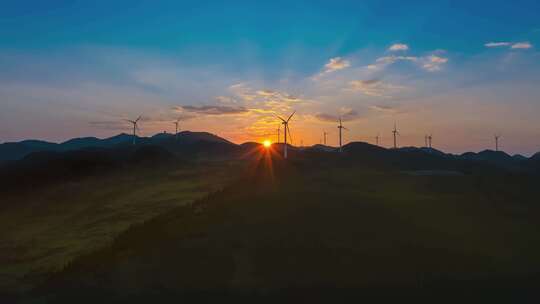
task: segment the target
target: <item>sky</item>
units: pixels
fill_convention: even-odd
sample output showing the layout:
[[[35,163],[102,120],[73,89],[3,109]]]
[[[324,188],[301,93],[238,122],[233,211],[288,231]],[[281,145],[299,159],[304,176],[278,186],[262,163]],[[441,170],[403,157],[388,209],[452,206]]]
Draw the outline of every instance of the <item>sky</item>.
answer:
[[[361,141],[373,143],[379,134],[381,146],[391,147],[394,122],[399,130],[398,145],[403,146],[423,146],[426,133],[433,135],[433,147],[453,153],[494,149],[494,134],[500,135],[500,148],[510,153],[533,154],[540,150],[540,3],[536,1],[376,1],[149,1],[22,1],[0,0],[0,143],[32,138],[59,142],[75,137],[91,136],[106,137],[130,130],[128,120],[142,115],[139,135],[148,136],[160,132],[174,132],[174,121],[180,119],[180,130],[208,131],[238,143],[268,139],[276,141],[279,122],[275,115],[287,116],[296,111],[290,125],[294,145],[321,144],[324,131],[328,132],[328,145],[338,145],[337,121],[340,116],[349,131],[344,131],[344,142]]]

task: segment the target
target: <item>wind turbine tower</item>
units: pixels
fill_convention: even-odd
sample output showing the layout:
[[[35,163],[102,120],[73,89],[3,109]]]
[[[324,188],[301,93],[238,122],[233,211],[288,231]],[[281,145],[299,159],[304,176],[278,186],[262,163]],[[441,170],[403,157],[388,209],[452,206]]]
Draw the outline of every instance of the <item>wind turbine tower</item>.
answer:
[[[400,134],[399,133],[396,126],[396,122],[394,125],[394,128],[392,132],[393,133],[393,137],[394,149],[397,149],[397,141],[396,136]]]
[[[347,128],[342,125],[342,121],[340,117],[339,119],[339,123],[338,127],[339,131],[339,152],[342,152],[342,131],[343,129],[348,130]]]
[[[176,142],[178,140],[178,136],[179,124],[180,118],[179,118],[174,122],[172,123],[175,124],[175,138]]]
[[[324,143],[325,147],[327,144],[327,137],[328,133],[325,131],[323,131]]]
[[[432,147],[432,134],[428,135],[427,140],[428,138],[428,146],[431,151]]]
[[[495,140],[495,151],[499,151],[499,143],[498,145],[499,141],[500,135],[496,135],[494,136]]]
[[[280,127],[281,129],[281,125],[278,125],[277,134],[277,143],[280,143],[280,137],[281,133],[280,135],[281,132]]]
[[[282,123],[284,126],[284,158],[286,159],[288,155],[287,152],[287,136],[288,132],[290,137],[290,130],[288,125],[291,118],[292,118],[296,111],[294,111],[286,120],[280,117],[281,116],[277,116],[282,122]]]
[[[125,121],[127,121],[133,124],[133,145],[137,144],[136,143],[136,132],[138,129],[138,124],[137,126],[138,121],[142,118],[141,117],[140,115],[136,120],[130,120],[126,119]]]
[[[378,133],[375,138],[376,140],[376,145],[379,146],[379,140],[380,136]]]

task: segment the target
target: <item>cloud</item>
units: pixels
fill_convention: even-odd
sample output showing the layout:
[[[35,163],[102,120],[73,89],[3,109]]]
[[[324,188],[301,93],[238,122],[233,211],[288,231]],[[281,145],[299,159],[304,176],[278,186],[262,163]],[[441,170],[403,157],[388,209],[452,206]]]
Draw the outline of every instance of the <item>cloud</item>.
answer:
[[[334,57],[336,58],[331,58],[327,64],[325,64],[324,69],[325,67],[324,73],[327,73],[332,72],[350,67],[350,62],[347,60],[343,59],[340,57]]]
[[[350,67],[351,65],[350,61],[347,60],[340,57],[334,57],[329,60],[329,62],[324,65],[323,70],[312,77],[311,78],[312,81],[317,81],[327,74]]]
[[[375,63],[367,66],[368,69],[373,70],[379,70],[398,61],[407,61],[414,62],[418,61],[418,57],[410,56],[397,56],[391,55],[393,56],[387,56],[381,57],[376,59]]]
[[[177,110],[204,115],[221,115],[238,114],[247,113],[249,110],[243,107],[219,106],[215,106],[211,105],[207,106],[202,106],[184,105],[186,106],[181,106],[174,108]]]
[[[509,46],[512,44],[509,42],[488,42],[490,43],[486,43],[484,46],[489,48],[493,48],[505,46]]]
[[[118,130],[125,129],[128,125],[127,121],[119,120],[117,121],[92,121],[88,122],[90,126],[102,129],[109,130]]]
[[[227,96],[223,96],[219,95],[221,96],[216,96],[215,99],[221,104],[225,105],[236,104],[237,102],[237,100],[235,98]]]
[[[401,89],[405,87],[397,86],[385,83],[383,81],[376,79],[371,79],[369,80],[354,80],[349,82],[350,90],[362,93],[362,94],[370,96],[375,96],[379,97],[388,96],[389,91]]]
[[[529,49],[533,47],[529,42],[518,42],[520,43],[516,43],[511,46],[511,49]]]
[[[259,96],[267,96],[265,97],[275,96],[277,92],[271,90],[265,89],[264,90],[260,90],[256,92]]]
[[[367,66],[367,70],[377,71],[381,70],[388,66],[400,61],[405,61],[415,63],[425,70],[432,72],[441,70],[442,66],[448,62],[448,58],[440,56],[446,52],[443,50],[435,50],[431,55],[427,56],[420,57],[412,56],[396,56],[394,55],[381,57],[377,58],[375,62]]]
[[[321,121],[326,122],[336,122],[340,119],[340,117],[343,122],[352,121],[361,118],[361,115],[355,110],[354,109],[342,108],[340,112],[342,114],[338,116],[324,113],[319,113],[315,115],[315,119],[316,118]]]
[[[432,55],[423,58],[423,62],[422,67],[426,70],[432,72],[438,71],[441,70],[442,65],[446,64],[448,62],[448,58],[442,57],[436,55]]]
[[[390,46],[388,50],[391,51],[405,51],[409,50],[409,46],[406,44],[401,44],[397,43],[399,44],[394,44],[391,46]]]
[[[275,112],[284,111],[288,111],[292,105],[303,104],[307,103],[310,101],[286,92],[268,89],[252,89],[246,84],[243,83],[234,85],[229,88],[232,93],[241,100],[242,100],[247,107],[251,109],[272,110]]]
[[[395,107],[386,105],[374,105],[370,106],[370,110],[371,109],[378,112],[391,113],[395,113],[396,111]]]
[[[508,42],[490,42],[485,44],[485,47],[491,48],[504,47],[510,47],[510,49],[529,49],[533,47],[533,45],[529,42],[518,42],[514,43]]]

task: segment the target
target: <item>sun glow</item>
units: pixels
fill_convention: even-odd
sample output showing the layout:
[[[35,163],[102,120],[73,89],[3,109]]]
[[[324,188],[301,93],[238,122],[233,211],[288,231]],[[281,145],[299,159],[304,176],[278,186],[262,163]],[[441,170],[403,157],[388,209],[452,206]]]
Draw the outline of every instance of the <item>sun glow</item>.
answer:
[[[264,139],[263,144],[265,148],[269,148],[271,146],[272,142],[269,140],[265,140]]]

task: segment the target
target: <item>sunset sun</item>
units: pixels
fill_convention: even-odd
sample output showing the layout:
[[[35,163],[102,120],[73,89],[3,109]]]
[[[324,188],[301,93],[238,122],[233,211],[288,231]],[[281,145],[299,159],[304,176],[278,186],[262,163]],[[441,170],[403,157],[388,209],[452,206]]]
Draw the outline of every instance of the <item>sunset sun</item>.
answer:
[[[269,140],[265,140],[263,141],[263,145],[265,148],[269,148],[271,146],[272,142]]]

